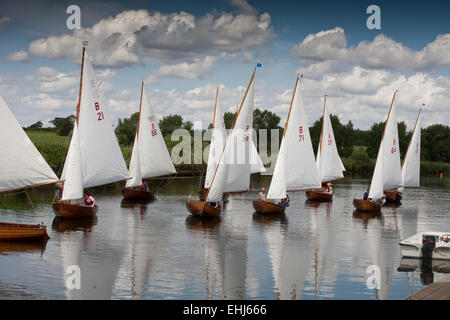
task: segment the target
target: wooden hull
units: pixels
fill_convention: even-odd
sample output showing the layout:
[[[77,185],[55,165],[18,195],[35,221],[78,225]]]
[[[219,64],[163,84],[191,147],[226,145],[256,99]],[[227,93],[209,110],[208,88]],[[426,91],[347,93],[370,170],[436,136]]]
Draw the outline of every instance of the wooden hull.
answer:
[[[188,200],[186,204],[186,206],[189,212],[195,216],[200,217],[217,217],[221,214],[221,209],[219,208],[215,208],[209,205],[209,204],[202,201],[196,200]]]
[[[132,189],[122,189],[123,199],[130,200],[142,200],[151,201],[155,199],[154,197],[154,193],[149,191],[144,191]]]
[[[25,224],[13,223],[0,223],[0,240],[5,241],[10,241],[33,240],[45,240],[49,239],[49,237],[46,230],[46,226],[42,225]]]
[[[386,203],[399,203],[401,200],[401,194],[396,190],[390,190],[388,191],[384,191],[384,192],[386,196]]]
[[[327,192],[325,192],[317,190],[308,190],[310,191],[306,191],[306,196],[308,200],[312,201],[316,201],[325,202],[332,201],[333,197],[333,195]]]
[[[273,203],[267,201],[261,200],[257,199],[259,200],[253,200],[253,206],[255,210],[257,213],[266,214],[276,214],[281,215],[279,214],[284,214],[285,208],[283,206]]]
[[[80,204],[72,204],[60,202],[53,202],[52,206],[56,215],[57,216],[63,219],[71,219],[90,218],[96,215],[98,210],[98,206],[90,207]]]
[[[381,205],[380,205],[369,200],[359,199],[354,199],[353,202],[354,207],[358,210],[360,211],[369,212],[381,212]]]
[[[203,189],[198,191],[199,200],[201,201],[205,201],[206,196],[208,191],[208,189]],[[222,201],[225,203],[229,202],[229,193],[224,193],[223,196]]]

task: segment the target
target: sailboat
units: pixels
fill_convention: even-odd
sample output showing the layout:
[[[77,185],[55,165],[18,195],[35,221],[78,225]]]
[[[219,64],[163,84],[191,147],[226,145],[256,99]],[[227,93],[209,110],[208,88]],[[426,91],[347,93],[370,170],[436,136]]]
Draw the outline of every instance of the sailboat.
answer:
[[[124,180],[128,178],[128,171],[110,120],[102,91],[97,81],[85,47],[86,43],[83,43],[79,97],[73,131],[61,178],[65,182],[61,201],[54,202],[52,206],[56,215],[62,218],[86,218],[95,215],[98,210],[98,205],[90,206],[70,201],[83,198],[83,188],[88,188]]]
[[[254,87],[254,79],[257,67],[262,67],[259,63],[255,67],[249,84],[246,90],[242,101],[237,111],[231,131],[227,138],[218,162],[211,180],[211,183],[205,201],[197,200],[188,200],[186,204],[188,211],[197,216],[203,217],[220,215],[221,209],[219,205],[223,198],[223,193],[240,193],[249,191],[250,184],[251,164],[251,149],[253,144],[252,135],[253,113]],[[217,204],[214,206],[210,205],[213,201]]]
[[[220,110],[218,98],[219,86],[216,91],[216,96],[213,120],[212,134],[209,152],[208,162],[204,186],[204,188],[199,191],[199,198],[202,202],[206,197],[213,176],[222,152],[223,151],[227,135],[223,115]],[[261,173],[266,171],[253,140],[250,153],[251,169],[251,174],[257,173]],[[223,198],[223,202],[228,202],[229,193],[224,193]]]
[[[402,184],[402,179],[400,161],[400,155],[398,135],[398,128],[396,110],[394,102],[398,90],[396,90],[393,96],[383,133],[376,161],[375,169],[373,175],[368,196],[368,199],[354,199],[353,204],[356,209],[362,211],[375,212],[379,212],[383,203],[382,201],[384,190],[388,190],[400,187]]]
[[[1,96],[0,97],[0,129],[2,134],[0,134],[0,148],[1,152],[0,163],[0,194],[10,192],[57,183],[59,180],[56,175],[33,144],[16,119]],[[0,222],[0,240],[16,240],[49,239],[45,225],[35,224],[25,224],[6,222]]]
[[[402,165],[402,175],[403,187],[420,187],[420,171],[421,129],[421,112],[424,105],[423,103],[419,111],[414,127],[413,131]],[[399,188],[398,191],[402,192],[404,188]]]
[[[331,189],[331,184],[327,185],[332,181],[338,180],[344,177],[343,173],[345,168],[339,155],[335,140],[330,116],[326,107],[326,96],[325,94],[324,101],[322,123],[322,128],[319,145],[317,153],[316,163],[318,168],[323,188],[306,191],[307,199],[313,201],[332,201],[333,197],[333,190],[327,190],[328,186]]]
[[[211,138],[207,167],[204,185],[203,189],[199,191],[199,198],[202,202],[206,197],[209,189],[211,185],[212,180],[221,156],[224,149],[226,138],[226,130],[222,112],[221,111],[218,98],[219,90],[219,85],[216,90],[216,94],[214,111],[212,127]],[[223,200],[226,201],[229,195],[225,193],[223,196]]]
[[[155,116],[149,101],[147,93],[144,86],[144,82],[142,80],[139,117],[129,169],[129,174],[131,178],[127,180],[125,189],[123,191],[124,199],[143,200],[150,200],[154,199],[154,193],[149,191],[137,189],[142,183],[143,179],[177,173],[174,166],[166,146]]]
[[[299,79],[303,76],[298,74],[294,90],[279,152],[272,179],[266,200],[259,199],[253,201],[253,206],[256,212],[264,214],[277,214],[284,213],[285,209],[283,205],[271,202],[271,199],[287,199],[287,192],[302,191],[320,187],[321,183],[319,173],[316,164],[305,111],[304,110],[303,96],[299,84]]]

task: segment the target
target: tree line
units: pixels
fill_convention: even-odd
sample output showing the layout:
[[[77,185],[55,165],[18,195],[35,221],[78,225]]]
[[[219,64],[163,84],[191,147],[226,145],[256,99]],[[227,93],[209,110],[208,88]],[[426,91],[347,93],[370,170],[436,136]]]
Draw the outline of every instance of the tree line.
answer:
[[[374,123],[369,130],[355,129],[352,122],[342,123],[338,116],[330,115],[334,133],[340,156],[344,158],[353,158],[360,161],[376,158],[384,127],[385,122]],[[422,129],[421,161],[450,162],[450,127],[442,124],[434,124]],[[257,133],[259,129],[267,129],[267,135],[268,151],[270,151],[270,133],[271,129],[279,130],[279,138],[281,142],[284,124],[281,125],[281,118],[273,112],[266,110],[255,109],[253,115],[253,127]],[[119,119],[115,132],[121,145],[130,147],[134,141],[139,114],[136,112],[127,118]],[[167,144],[169,144],[170,136],[174,130],[181,128],[188,130],[193,136],[193,123],[189,121],[184,121],[181,115],[169,115],[162,118],[159,122],[159,126]],[[44,128],[40,120],[24,130],[45,130],[56,131],[57,135],[67,136],[71,134],[75,117],[71,115],[65,118],[58,117],[49,122],[54,124],[54,128]],[[403,158],[409,143],[413,130],[407,130],[406,122],[400,121],[398,127],[401,156]],[[309,128],[314,151],[318,147],[322,125],[322,116]],[[236,113],[226,112],[223,117],[227,129],[231,128]]]

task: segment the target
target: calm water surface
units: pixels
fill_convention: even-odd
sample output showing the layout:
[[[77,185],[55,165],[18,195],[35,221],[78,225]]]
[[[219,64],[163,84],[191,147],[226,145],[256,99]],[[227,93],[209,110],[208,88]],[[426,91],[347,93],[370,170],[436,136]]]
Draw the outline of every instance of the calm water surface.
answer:
[[[34,211],[25,194],[7,195],[0,198],[0,214],[3,221],[46,224],[51,239],[45,244],[0,244],[0,298],[39,299],[325,299],[402,299],[450,272],[450,263],[442,262],[422,267],[419,260],[401,259],[398,241],[419,232],[427,230],[450,231],[450,190],[443,180],[433,178],[423,179],[421,189],[408,189],[404,192],[402,205],[398,207],[383,207],[381,216],[373,216],[355,213],[351,200],[356,196],[360,197],[369,183],[366,178],[347,178],[336,185],[334,202],[315,205],[307,203],[304,192],[291,194],[291,204],[284,217],[268,218],[254,213],[252,202],[261,186],[269,187],[270,175],[252,178],[252,192],[231,198],[220,220],[204,221],[190,218],[185,203],[189,194],[195,199],[199,184],[198,178],[181,178],[153,181],[152,189],[158,189],[157,200],[147,205],[122,203],[120,186],[93,190],[99,208],[97,219],[85,221],[61,221],[55,218],[51,206],[54,195],[54,187],[30,190],[29,194],[35,207]],[[79,265],[81,272],[81,290],[65,289],[65,271],[69,265]],[[367,268],[371,265],[379,265],[381,272],[381,289],[367,289]]]

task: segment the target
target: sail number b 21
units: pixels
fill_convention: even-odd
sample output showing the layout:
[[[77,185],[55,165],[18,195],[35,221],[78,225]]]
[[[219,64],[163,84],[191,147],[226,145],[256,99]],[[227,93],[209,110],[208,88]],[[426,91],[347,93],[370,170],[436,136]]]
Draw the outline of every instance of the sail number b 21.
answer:
[[[104,119],[104,115],[102,111],[100,111],[100,107],[98,102],[95,102],[95,108],[97,112],[97,120],[100,121]]]

